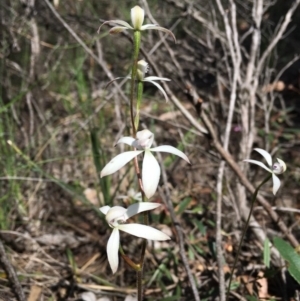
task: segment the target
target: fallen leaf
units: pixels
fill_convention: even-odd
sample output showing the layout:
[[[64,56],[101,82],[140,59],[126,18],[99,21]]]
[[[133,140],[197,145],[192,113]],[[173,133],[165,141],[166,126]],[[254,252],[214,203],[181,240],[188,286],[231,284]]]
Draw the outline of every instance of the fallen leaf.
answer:
[[[42,288],[41,287],[36,285],[32,285],[30,289],[30,293],[28,299],[28,301],[37,301],[39,298],[41,294],[42,290]]]

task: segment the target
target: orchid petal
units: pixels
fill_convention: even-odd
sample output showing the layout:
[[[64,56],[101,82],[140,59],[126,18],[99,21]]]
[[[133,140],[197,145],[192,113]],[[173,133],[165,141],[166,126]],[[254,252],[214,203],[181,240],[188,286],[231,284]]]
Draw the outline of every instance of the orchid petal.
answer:
[[[176,43],[176,39],[174,35],[171,31],[167,29],[154,24],[145,24],[147,25],[143,25],[140,30],[142,31],[144,30],[148,30],[152,29],[162,31],[171,35],[175,43]]]
[[[156,24],[146,24],[141,26],[141,31],[149,29],[157,29],[159,26]]]
[[[246,159],[242,161],[252,163],[258,165],[266,170],[271,173],[272,173],[274,172],[263,163],[259,161],[250,159]]]
[[[156,86],[163,94],[166,100],[167,101],[168,101],[168,97],[165,91],[164,90],[159,84],[154,81],[149,80],[145,80],[148,78],[144,79],[144,83],[145,81],[148,82],[149,82]]]
[[[137,6],[135,6],[135,7],[131,9],[131,21],[134,29],[137,30],[141,30],[142,25],[144,21],[144,11],[141,7]]]
[[[113,273],[117,272],[119,260],[118,254],[120,239],[119,234],[119,230],[116,228],[114,228],[110,237],[107,244],[107,255],[109,263]]]
[[[146,225],[136,224],[132,223],[134,224],[123,224],[119,226],[119,230],[121,230],[132,235],[142,238],[153,240],[157,240],[162,241],[171,239],[170,238],[170,237],[164,233],[156,229]]]
[[[164,145],[163,146],[159,146],[154,148],[151,148],[150,151],[159,152],[165,152],[170,153],[176,155],[180,157],[189,163],[190,163],[189,159],[188,158],[183,152],[172,146]]]
[[[144,151],[129,151],[120,154],[115,157],[105,166],[101,172],[101,177],[109,175],[119,170],[135,157]]]
[[[166,81],[170,81],[172,80],[168,78],[164,78],[155,76],[149,76],[143,79],[145,80],[142,81],[151,81],[155,80],[153,81],[159,80]]]
[[[124,26],[124,27],[129,29],[133,29],[130,24],[124,21],[120,20],[108,20],[110,21],[105,21],[105,22],[101,24],[97,32],[99,33],[103,25],[108,24],[110,24],[114,26],[115,25],[119,25]]]
[[[111,207],[107,205],[105,206],[104,206],[98,209],[102,212],[102,213],[106,215],[109,210]]]
[[[262,149],[258,148],[253,149],[255,150],[261,154],[265,159],[267,162],[270,168],[271,167],[272,169],[272,158],[270,154],[266,151]]]
[[[109,30],[109,34],[113,34],[112,35],[121,33],[122,32],[123,32],[128,29],[127,27],[119,26],[115,26]]]
[[[104,22],[101,26],[105,24],[110,24],[114,26],[115,25],[120,25],[127,28],[128,29],[133,29],[133,28],[128,22],[121,20],[111,20]]]
[[[273,193],[275,196],[279,188],[281,183],[279,178],[273,173],[272,175],[273,181]]]
[[[145,202],[141,202],[137,203],[130,205],[127,209],[126,213],[127,219],[141,212],[148,211],[148,210],[152,210],[160,206],[161,205],[157,203]]]
[[[130,146],[132,146],[132,143],[136,140],[132,137],[126,137],[128,136],[120,138],[117,142],[117,144],[122,143],[124,143]]]
[[[144,193],[148,199],[152,197],[156,191],[159,182],[160,176],[160,167],[157,161],[150,151],[149,150],[145,150],[144,158],[143,162],[142,171],[142,177]]]
[[[118,77],[116,78],[115,78],[106,84],[105,89],[112,83],[117,80],[126,78],[130,78],[128,77]]]

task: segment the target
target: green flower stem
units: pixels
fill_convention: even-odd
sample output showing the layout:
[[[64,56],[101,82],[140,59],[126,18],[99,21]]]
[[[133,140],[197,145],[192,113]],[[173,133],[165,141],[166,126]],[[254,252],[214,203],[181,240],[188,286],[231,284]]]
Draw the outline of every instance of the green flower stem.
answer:
[[[141,36],[141,32],[139,31],[135,31],[134,34],[134,59],[138,59],[139,52],[140,50]]]
[[[141,32],[139,31],[135,31],[134,34],[134,42],[133,61],[131,75],[131,82],[130,101],[130,108],[131,120],[133,131],[133,137],[137,136],[136,135],[137,129],[135,126],[134,117],[134,113],[133,109],[134,105],[134,99],[135,81],[137,73],[137,65],[139,52],[140,48],[141,36]]]
[[[137,97],[136,109],[135,124],[135,129],[137,130],[139,126],[140,109],[141,101],[142,103],[143,87],[143,82],[141,81],[138,82]]]
[[[236,267],[238,259],[241,249],[242,245],[247,229],[249,225],[250,219],[253,212],[255,201],[259,190],[265,183],[271,179],[272,175],[272,174],[266,177],[256,189],[252,197],[251,201],[251,205],[249,214],[245,225],[243,229],[242,236],[240,240],[237,253],[235,257],[234,263],[232,269],[229,280],[229,282],[227,290],[227,295],[226,300],[229,300],[230,289],[232,281],[234,271]]]

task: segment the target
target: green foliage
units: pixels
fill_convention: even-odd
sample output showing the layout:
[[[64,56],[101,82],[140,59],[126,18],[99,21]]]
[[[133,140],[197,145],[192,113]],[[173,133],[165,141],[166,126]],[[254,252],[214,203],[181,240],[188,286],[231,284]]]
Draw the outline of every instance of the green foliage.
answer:
[[[265,266],[268,268],[270,267],[270,242],[268,238],[266,238],[264,242],[263,260]]]
[[[12,221],[10,219],[10,211],[15,207],[17,207],[18,211],[21,215],[25,213],[25,207],[22,201],[23,197],[21,192],[22,190],[19,183],[15,178],[19,176],[20,172],[27,175],[26,167],[22,163],[18,162],[11,147],[8,145],[7,140],[15,138],[17,133],[14,119],[11,113],[11,108],[15,105],[19,105],[20,101],[23,97],[25,93],[24,91],[17,93],[17,95],[7,102],[1,96],[3,87],[0,84],[0,147],[1,151],[0,170],[1,183],[0,188],[0,228],[3,230],[8,229],[11,225]],[[5,75],[4,69],[0,69],[0,77]]]
[[[90,130],[90,135],[92,150],[92,152],[94,163],[98,177],[98,178],[103,196],[107,205],[112,205],[112,200],[110,194],[110,177],[105,177],[101,179],[100,178],[100,173],[102,169],[105,165],[105,163],[107,160],[105,154],[102,149],[100,144],[100,140],[98,139],[98,135],[99,131],[95,128]]]
[[[72,268],[73,273],[76,275],[77,271],[77,267],[76,262],[74,256],[74,255],[70,249],[68,247],[66,250],[66,253],[68,260],[69,263],[71,268]]]
[[[189,205],[190,203],[193,199],[191,197],[187,197],[183,199],[180,203],[176,213],[179,215],[182,214]]]
[[[292,277],[299,283],[300,283],[300,256],[292,246],[281,238],[275,237],[273,242],[275,247],[279,252],[282,257],[287,261],[288,265],[288,270]]]

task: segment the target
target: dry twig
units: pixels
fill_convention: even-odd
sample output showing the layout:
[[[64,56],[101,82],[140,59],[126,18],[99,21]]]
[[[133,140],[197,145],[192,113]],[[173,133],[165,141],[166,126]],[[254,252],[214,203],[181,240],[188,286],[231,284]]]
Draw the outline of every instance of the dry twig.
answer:
[[[21,285],[19,281],[15,271],[12,265],[8,259],[6,255],[6,254],[3,243],[2,242],[0,238],[0,262],[2,265],[6,273],[8,278],[13,286],[15,295],[18,300],[19,301],[26,301],[26,299]],[[2,298],[6,301],[10,301],[10,298],[1,294],[0,297]]]

